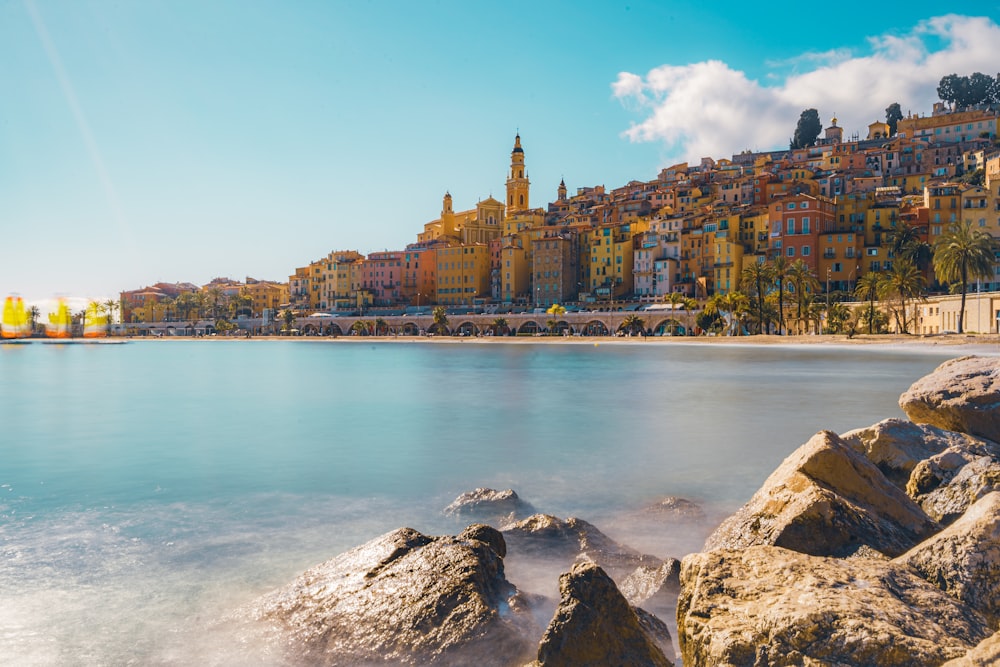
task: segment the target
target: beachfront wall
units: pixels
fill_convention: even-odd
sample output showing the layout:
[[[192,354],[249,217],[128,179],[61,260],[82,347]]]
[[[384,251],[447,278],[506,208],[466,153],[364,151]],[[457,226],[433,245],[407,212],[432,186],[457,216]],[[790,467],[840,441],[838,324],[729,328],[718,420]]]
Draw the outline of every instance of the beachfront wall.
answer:
[[[930,297],[916,305],[917,312],[915,334],[938,334],[948,332],[957,332],[959,311],[961,307],[961,295],[949,295],[937,297]],[[967,294],[963,325],[964,333],[998,333],[998,322],[1000,322],[1000,292]]]

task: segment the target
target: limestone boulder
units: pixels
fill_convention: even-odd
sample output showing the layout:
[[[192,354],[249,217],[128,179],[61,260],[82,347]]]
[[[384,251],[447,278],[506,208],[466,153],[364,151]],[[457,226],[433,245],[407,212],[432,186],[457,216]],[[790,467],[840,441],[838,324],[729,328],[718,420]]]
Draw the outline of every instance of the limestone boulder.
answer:
[[[643,613],[641,618],[620,593],[611,578],[596,564],[580,562],[574,565],[571,570],[560,577],[560,603],[538,647],[537,660],[534,665],[548,667],[604,667],[610,665],[651,666],[664,666],[673,665],[657,642],[656,635],[667,632],[666,627],[655,618]]]
[[[772,546],[753,546],[740,551],[722,549],[690,555],[681,561],[681,591],[677,609],[678,637],[684,667],[817,665],[903,667],[934,665],[964,655],[992,632],[985,617],[900,565],[881,560],[816,557]]]
[[[965,514],[946,529],[921,543],[894,561],[912,568],[923,578],[981,613],[995,625],[1000,619],[1000,492],[992,492],[974,503]]]
[[[555,560],[565,568],[578,559],[596,563],[617,580],[623,578],[641,566],[659,568],[664,561],[654,556],[643,554],[610,538],[589,522],[576,518],[563,519],[545,514],[535,514],[523,520],[506,525],[501,529],[511,552],[538,558]]]
[[[978,436],[1000,443],[1000,357],[965,356],[942,364],[930,374],[916,381],[899,399],[899,405],[913,422],[930,424],[944,429]]]
[[[929,425],[894,418],[884,420],[871,426],[850,431],[841,435],[842,439],[856,451],[864,455],[896,486],[905,490],[915,468],[921,463],[947,450],[962,451],[981,447],[982,440]]]
[[[540,630],[512,584],[505,579],[502,555],[505,545],[501,533],[487,526],[475,525],[456,537],[430,537],[408,528],[397,529],[308,570],[289,585],[259,599],[248,612],[253,618],[271,625],[293,664],[324,665],[503,665],[522,664],[532,656]]]
[[[970,457],[968,452],[956,453],[949,450],[946,454],[921,463],[914,471],[909,488],[913,496],[928,515],[946,525],[958,518],[976,501],[989,493],[1000,490],[1000,459],[993,456]],[[923,494],[918,491],[932,485],[933,489]]]
[[[746,505],[724,521],[706,541],[704,549],[740,549],[755,545],[773,545],[816,556],[847,556],[866,546],[891,557],[899,555],[939,529],[938,524],[931,519],[902,491],[891,483],[874,464],[834,433],[825,431],[817,434],[788,457],[768,478]]]
[[[475,490],[463,493],[444,509],[444,513],[460,519],[484,521],[498,525],[530,515],[534,512],[530,504],[523,500],[513,489],[497,490],[489,488],[476,488]]]
[[[994,667],[1000,664],[1000,631],[983,641],[964,656],[946,662],[942,667]]]

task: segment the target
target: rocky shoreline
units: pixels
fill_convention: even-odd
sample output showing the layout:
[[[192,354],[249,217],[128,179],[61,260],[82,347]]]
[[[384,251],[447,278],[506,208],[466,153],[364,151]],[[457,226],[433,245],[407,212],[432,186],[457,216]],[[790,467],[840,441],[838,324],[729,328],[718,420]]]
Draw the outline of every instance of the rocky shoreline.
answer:
[[[427,536],[407,527],[395,530],[308,570],[290,584],[235,612],[230,619],[265,640],[268,651],[289,665],[673,665],[858,665],[1000,665],[1000,358],[968,356],[946,362],[903,394],[899,404],[910,421],[895,418],[839,435],[823,430],[790,455],[744,506],[717,526],[700,552],[679,558],[641,553],[610,538],[585,520],[540,514],[512,490],[477,489],[459,497],[444,511],[468,527],[453,536]],[[558,601],[521,589],[505,575],[507,553],[537,560],[559,575]],[[666,499],[657,509],[665,514],[664,531],[679,517],[699,515],[699,507],[682,499]],[[676,643],[667,626],[676,620]]]

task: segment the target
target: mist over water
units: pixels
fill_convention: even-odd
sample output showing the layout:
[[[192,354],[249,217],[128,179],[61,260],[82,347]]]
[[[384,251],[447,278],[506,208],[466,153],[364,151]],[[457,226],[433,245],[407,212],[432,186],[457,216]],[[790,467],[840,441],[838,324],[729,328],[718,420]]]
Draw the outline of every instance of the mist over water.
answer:
[[[0,345],[0,656],[11,665],[282,664],[281,655],[255,637],[232,633],[217,620],[317,563],[404,524],[429,534],[453,534],[463,527],[440,511],[457,495],[476,487],[513,488],[540,512],[587,519],[610,536],[647,554],[679,557],[698,548],[717,519],[742,504],[782,459],[820,428],[841,432],[901,414],[895,402],[908,385],[952,355],[929,350],[695,345],[515,345],[185,341],[103,346]],[[700,502],[709,517],[704,523],[670,523],[640,510],[667,494]],[[553,596],[559,583],[545,569],[513,553],[507,559],[508,579],[528,591]]]

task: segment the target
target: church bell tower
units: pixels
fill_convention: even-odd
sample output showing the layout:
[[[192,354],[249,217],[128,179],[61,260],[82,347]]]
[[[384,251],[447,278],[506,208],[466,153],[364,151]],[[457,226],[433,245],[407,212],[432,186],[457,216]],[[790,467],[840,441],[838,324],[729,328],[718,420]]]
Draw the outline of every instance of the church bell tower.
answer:
[[[524,161],[524,152],[520,142],[519,132],[515,137],[515,141],[511,156],[511,163],[510,172],[506,184],[507,198],[506,205],[508,214],[514,211],[525,210],[529,208],[529,193],[530,183],[526,173]]]

